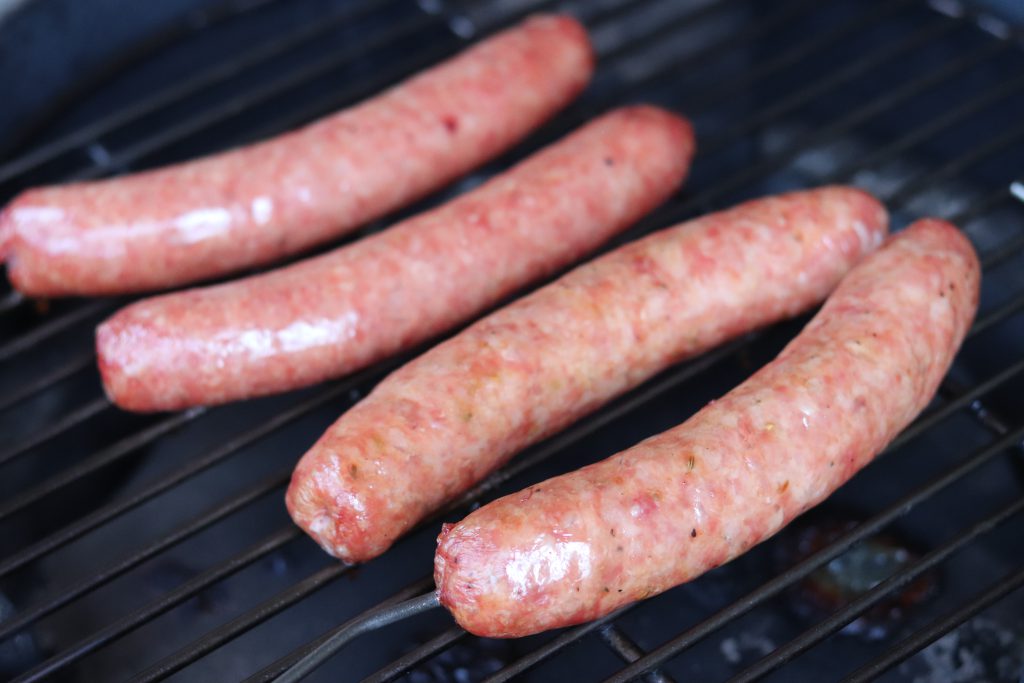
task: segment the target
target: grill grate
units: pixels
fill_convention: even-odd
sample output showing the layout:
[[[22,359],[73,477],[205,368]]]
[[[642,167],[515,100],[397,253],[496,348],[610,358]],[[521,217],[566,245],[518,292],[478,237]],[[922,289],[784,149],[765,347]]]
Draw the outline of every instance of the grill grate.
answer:
[[[1012,399],[1023,387],[1024,209],[1018,205],[1021,169],[1012,165],[1024,151],[1024,55],[1018,30],[960,4],[917,0],[756,3],[743,0],[459,1],[364,0],[319,3],[325,14],[113,111],[50,138],[0,166],[0,199],[32,183],[96,177],[164,162],[274,134],[367,95],[531,11],[566,7],[589,25],[600,55],[598,78],[583,99],[518,149],[475,176],[482,178],[607,108],[629,101],[653,101],[689,114],[697,124],[701,148],[688,189],[615,243],[749,196],[812,184],[854,181],[888,202],[898,227],[922,213],[940,214],[962,225],[979,248],[985,272],[982,310],[936,403],[896,440],[884,457],[836,495],[862,511],[859,524],[812,555],[779,571],[762,562],[776,540],[691,584],[589,624],[512,643],[473,677],[502,682],[517,677],[632,680],[800,678],[800,673],[847,670],[851,682],[882,676],[986,609],[1011,602],[1024,581],[1024,544],[1008,522],[1024,508],[1024,482],[1019,471],[1024,415]],[[18,606],[0,625],[0,673],[8,664],[1,645],[34,637],[29,653],[8,667],[18,682],[63,675],[67,680],[270,680],[360,613],[428,591],[432,540],[440,518],[459,517],[474,504],[599,458],[681,420],[771,356],[799,328],[795,322],[750,335],[673,369],[521,456],[365,568],[332,563],[288,521],[279,502],[294,460],[332,420],[414,351],[323,387],[234,406],[142,418],[120,415],[102,395],[92,366],[91,326],[124,300],[57,302],[45,308],[8,291],[0,299],[0,430],[13,435],[0,448],[0,587]],[[894,527],[928,528],[925,554],[815,624],[773,623],[772,644],[755,657],[729,662],[710,637],[744,632],[755,615],[781,612],[792,588],[854,546]],[[428,667],[451,652],[489,648],[436,614],[368,636],[319,671],[322,680],[438,680]],[[965,586],[949,585],[900,631],[874,644],[831,637],[919,575],[940,570],[954,577],[965,553],[994,559]],[[304,3],[230,3],[174,34],[176,41],[215,33],[235,21],[270,21]],[[159,569],[183,558],[185,570],[163,579]],[[954,508],[958,518],[936,512],[937,506]]]

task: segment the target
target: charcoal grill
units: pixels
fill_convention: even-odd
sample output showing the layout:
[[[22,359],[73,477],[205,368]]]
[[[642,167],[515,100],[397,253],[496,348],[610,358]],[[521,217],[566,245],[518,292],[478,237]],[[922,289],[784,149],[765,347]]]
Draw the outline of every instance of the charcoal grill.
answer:
[[[1024,675],[1024,455],[1024,164],[1024,57],[1020,28],[996,10],[950,0],[755,2],[751,0],[497,0],[264,0],[214,3],[168,29],[46,114],[0,166],[0,201],[32,184],[98,177],[158,165],[275,134],[357,100],[534,10],[567,9],[589,25],[600,59],[595,81],[582,99],[510,154],[405,212],[417,211],[470,186],[605,109],[629,102],[654,102],[691,115],[699,134],[699,154],[688,187],[623,239],[753,196],[832,182],[853,182],[887,201],[899,229],[921,214],[950,218],[970,235],[984,263],[982,307],[962,353],[931,407],[871,466],[800,523],[830,514],[852,521],[841,535],[804,559],[778,559],[789,531],[696,581],[591,624],[515,641],[475,640],[437,611],[372,631],[315,671],[312,681],[688,680],[1017,681]],[[0,298],[0,675],[18,681],[269,681],[360,614],[429,590],[433,541],[442,518],[431,519],[379,559],[357,568],[332,561],[289,522],[281,499],[291,466],[327,425],[411,353],[328,385],[230,406],[149,417],[122,414],[103,397],[94,367],[92,327],[126,300],[28,301],[6,288]],[[445,520],[524,485],[602,458],[684,419],[773,356],[799,328],[798,320],[755,333],[672,369],[520,457],[444,511]],[[792,608],[800,585],[883,531],[917,548],[910,560],[830,612],[810,615]],[[929,596],[868,639],[843,629],[924,575],[936,586]],[[393,216],[365,228],[363,235],[393,222]]]

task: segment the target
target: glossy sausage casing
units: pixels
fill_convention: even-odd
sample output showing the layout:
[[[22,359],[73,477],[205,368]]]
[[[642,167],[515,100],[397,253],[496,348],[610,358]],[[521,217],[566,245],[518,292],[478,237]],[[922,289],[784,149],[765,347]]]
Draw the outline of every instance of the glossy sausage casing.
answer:
[[[0,259],[7,259],[10,282],[25,294],[44,296],[109,294],[167,288],[264,264],[346,233],[441,186],[506,149],[569,102],[586,86],[593,69],[592,54],[584,28],[570,17],[538,15],[365,102],[299,130],[262,143],[175,166],[114,179],[29,190],[16,198],[0,217]]]
[[[599,118],[468,194],[357,243],[289,267],[230,283],[161,296],[129,306],[99,327],[97,349],[105,389],[118,406],[140,412],[219,403],[292,389],[345,374],[445,331],[528,283],[580,258],[666,199],[684,180],[693,150],[693,132],[685,119],[651,106],[620,109]]]
[[[729,338],[803,310],[823,299],[849,268],[884,239],[886,212],[876,200],[853,188],[828,188],[755,201],[656,233],[580,267],[545,288],[493,314],[396,371],[333,425],[301,461],[294,473],[287,500],[292,517],[329,552],[347,560],[365,560],[382,552],[399,536],[445,502],[473,485],[524,447],[555,432],[675,362],[701,352]]]
[[[830,494],[880,452],[930,401],[975,315],[980,269],[971,245],[951,224],[927,219],[907,229],[849,274],[804,331],[773,361],[725,397],[708,405],[685,423],[606,460],[499,499],[442,531],[434,569],[440,599],[465,629],[485,637],[521,636],[587,621],[691,579],[739,555]]]

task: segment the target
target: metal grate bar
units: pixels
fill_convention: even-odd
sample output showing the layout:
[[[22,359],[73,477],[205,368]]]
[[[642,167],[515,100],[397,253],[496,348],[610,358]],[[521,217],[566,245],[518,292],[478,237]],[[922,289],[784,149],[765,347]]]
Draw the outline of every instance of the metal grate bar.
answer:
[[[207,408],[197,407],[171,416],[120,441],[0,505],[0,521],[23,510],[27,507],[63,488],[79,481],[84,477],[108,466],[135,452],[164,435],[208,413]],[[417,350],[378,364],[348,377],[316,397],[285,411],[274,418],[236,437],[216,453],[217,458],[208,457],[196,462],[206,463],[201,469],[206,468],[240,448],[305,414],[345,391],[350,391],[364,381],[376,382],[385,374],[398,365],[412,357]],[[181,469],[190,473],[184,478],[195,474],[192,464]],[[0,564],[0,576],[5,574],[7,562]],[[183,479],[171,474],[165,481]]]
[[[10,291],[1,298],[0,299],[0,316],[14,310],[26,303],[26,299],[19,291]]]
[[[994,413],[988,410],[979,400],[970,405],[970,414],[990,432],[997,435],[1003,435],[1009,431],[1008,426]],[[1019,444],[1016,449],[1017,454],[1024,453],[1024,444]]]
[[[207,633],[200,639],[155,664],[131,679],[132,683],[140,683],[165,679],[241,634],[250,630],[352,570],[353,566],[335,562],[231,621]]]
[[[988,379],[932,411],[923,415],[904,431],[887,447],[886,452],[895,450],[941,422],[957,411],[970,407],[971,403],[1009,381],[1024,370],[1024,358],[992,376]]]
[[[126,499],[114,502],[98,509],[76,522],[30,546],[0,564],[1,577],[78,538],[107,522],[131,510],[232,456],[251,444],[352,390],[364,381],[372,382],[402,360],[396,359],[367,371],[357,373],[309,399],[281,412],[250,430],[236,436],[206,455],[159,479]],[[180,413],[154,427],[134,435],[103,452],[112,457],[128,452],[141,443],[147,443],[187,422],[190,414]],[[38,500],[46,494],[38,493],[32,496]]]
[[[949,18],[924,27],[907,39],[870,53],[867,57],[831,72],[826,76],[811,84],[802,87],[796,92],[775,104],[711,137],[702,145],[701,152],[706,155],[713,154],[737,142],[744,140],[744,136],[754,130],[780,118],[784,115],[812,102],[842,85],[903,54],[911,51],[960,27],[959,23]],[[977,100],[968,100],[969,105],[977,105]]]
[[[436,61],[451,54],[451,50],[439,48],[420,56],[414,64],[408,64],[401,68],[396,68],[389,72],[378,72],[376,81],[364,92],[342,96],[333,94],[282,118],[275,119],[269,124],[246,135],[240,142],[250,141],[274,134],[306,122],[315,117],[337,109],[353,99],[370,94],[391,82],[419,69],[426,68]],[[525,12],[544,11],[557,0],[542,0],[539,4],[534,5]],[[487,27],[487,31],[496,30],[518,18],[518,15],[498,26]]]
[[[388,4],[398,4],[391,0],[371,0],[355,6],[347,2],[340,10],[319,18],[317,22],[300,28],[283,37],[264,43],[210,69],[201,71],[189,78],[46,144],[34,148],[17,158],[0,165],[0,184],[45,164],[61,155],[91,143],[100,137],[167,107],[178,103],[191,95],[223,82],[253,67],[263,64],[300,46],[307,41],[347,22],[356,20]]]
[[[843,679],[843,683],[865,683],[874,679],[892,667],[918,652],[999,600],[1024,587],[1024,568],[1007,576],[948,616],[934,622],[888,651],[881,657]]]
[[[836,632],[893,592],[897,591],[969,544],[979,537],[990,532],[1024,510],[1024,499],[1018,499],[955,537],[905,568],[893,574],[796,638],[730,679],[728,683],[749,683],[773,671]]]
[[[1024,249],[1024,236],[1011,240],[988,255],[981,261],[985,270],[1000,265],[1007,260],[1016,255],[1019,255]]]
[[[787,67],[796,65],[816,52],[832,46],[847,36],[878,24],[882,20],[907,7],[917,0],[892,0],[881,7],[865,5],[868,10],[856,19],[848,21],[836,30],[817,34],[810,40],[802,42],[798,46],[743,72],[739,77],[707,92],[689,104],[689,111],[702,113],[734,96],[738,92],[763,80],[765,76],[782,70]]]
[[[613,624],[611,624],[599,630],[599,634],[604,642],[620,656],[626,663],[632,663],[636,661],[646,653],[631,639]],[[675,683],[672,678],[658,671],[652,671],[645,676],[648,683]]]
[[[999,307],[976,322],[969,332],[969,336],[974,336],[982,333],[991,327],[1024,310],[1024,296],[1020,296]]]
[[[9,499],[0,505],[0,521],[3,521],[57,491],[121,459],[131,453],[189,422],[204,410],[200,407],[186,412],[176,414],[121,440],[35,486]]]
[[[578,3],[574,5],[570,11],[566,3],[560,3],[555,11],[567,11],[587,26],[608,21],[618,21],[622,15],[634,9],[636,5],[636,0],[615,0],[614,3],[604,4]],[[719,3],[727,3],[735,0],[719,0]],[[694,13],[701,11],[699,7]]]
[[[778,10],[769,17],[735,34],[727,35],[671,63],[671,70],[676,71],[686,70],[725,55],[734,48],[735,44],[753,40],[791,22],[793,18],[807,11],[815,8],[814,0],[798,0]],[[640,46],[647,46],[695,23],[729,8],[729,2],[713,2],[671,22],[660,25],[653,31],[636,39],[627,40],[613,48],[607,53],[601,56],[602,60],[615,60]],[[659,68],[647,77],[659,76],[664,72],[664,68]]]
[[[174,43],[190,37],[225,22],[270,5],[281,0],[230,0],[211,6],[193,9],[185,14],[180,20],[146,39],[142,44],[130,49],[127,55],[114,63],[105,65],[104,72],[90,79],[91,83],[83,84],[75,94],[80,97],[86,94],[120,71],[126,66],[149,57],[153,53]],[[23,127],[22,138],[32,133],[32,124]],[[44,112],[44,116],[53,116],[59,109],[48,112]]]
[[[855,20],[846,22],[837,30],[816,35],[814,39],[801,43],[778,57],[762,64],[754,70],[730,81],[728,87],[715,89],[711,94],[713,100],[722,99],[735,95],[747,81],[754,82],[800,62],[804,58],[833,44],[838,40],[867,26],[916,0],[895,0],[879,10],[875,8],[861,15]],[[624,84],[619,93],[611,93],[595,104],[595,109],[601,109],[631,93],[644,88],[660,87],[659,82],[679,71],[682,64],[692,67],[704,61],[706,53],[716,57],[721,52],[728,55],[727,48],[735,45],[734,36],[725,35],[718,41],[678,61],[665,63],[639,78]],[[704,98],[686,105],[689,114],[702,110],[713,103]],[[632,42],[641,44],[650,42],[646,36]],[[762,32],[758,30],[751,35],[758,35]],[[775,25],[768,21],[769,26]]]
[[[91,348],[72,356],[69,361],[27,384],[20,387],[8,394],[0,397],[0,412],[5,411],[14,405],[35,395],[47,389],[61,381],[92,365],[95,355],[94,350]]]
[[[341,51],[292,71],[287,75],[255,89],[222,105],[208,109],[192,118],[175,125],[163,128],[158,132],[112,155],[109,164],[115,167],[129,166],[146,156],[220,123],[286,92],[304,85],[369,53],[408,39],[436,23],[436,17],[425,13],[420,13],[410,19],[390,26],[382,32],[373,34],[367,42],[356,45],[348,45]],[[358,80],[331,97],[332,109],[363,98],[406,76],[451,55],[454,51],[451,47],[432,41],[427,48],[393,68],[378,71],[371,78]],[[293,114],[272,124],[271,128],[279,132],[309,118],[305,111],[299,116]],[[91,179],[106,174],[107,168],[91,167],[71,176],[76,180]],[[541,0],[534,10],[554,2],[554,0]]]
[[[608,679],[607,683],[624,683],[666,662],[709,635],[780,593],[848,550],[852,546],[874,535],[940,491],[959,481],[980,467],[1019,443],[1024,437],[1024,427],[1019,427],[1011,433],[975,451],[964,461],[896,502],[827,546],[788,569],[653,651],[640,660]]]
[[[832,173],[832,178],[843,179],[851,177],[859,170],[877,165],[884,162],[922,142],[932,139],[936,134],[1011,95],[1020,91],[1024,84],[1024,76],[998,85],[983,94],[964,101],[898,139],[878,149],[865,157],[854,160]],[[895,196],[891,199],[899,203],[904,203],[903,197]],[[915,193],[908,190],[908,198]]]
[[[983,144],[971,149],[968,153],[962,155],[936,168],[932,173],[918,178],[904,186],[895,194],[890,197],[890,201],[901,204],[905,203],[911,198],[938,181],[949,178],[985,158],[995,153],[1005,151],[1007,145],[1024,138],[1024,122],[1006,130]]]
[[[85,304],[59,317],[54,318],[11,340],[0,346],[0,362],[7,361],[16,355],[30,349],[49,338],[74,326],[89,319],[112,311],[116,305],[109,300],[100,299]]]
[[[107,174],[110,168],[127,167],[157,150],[164,149],[216,124],[220,123],[291,90],[314,80],[366,54],[412,36],[430,26],[436,20],[428,14],[417,14],[411,19],[390,26],[382,33],[373,33],[366,43],[348,45],[342,50],[291,72],[285,76],[261,85],[244,95],[203,111],[195,116],[176,124],[160,128],[158,132],[110,156],[107,167],[91,166],[70,175],[73,180],[89,180]],[[399,69],[389,70],[385,76],[375,75],[372,79],[355,81],[343,90],[345,100],[352,100],[369,91],[375,91],[394,80],[394,76],[408,73],[418,67],[424,58],[417,53],[417,58],[403,63]],[[426,53],[431,61],[451,50],[439,49],[436,43]]]
[[[752,182],[782,168],[788,162],[796,158],[799,154],[851,130],[861,123],[903,102],[911,99],[953,77],[966,72],[999,53],[1008,49],[1010,43],[994,41],[913,81],[872,100],[839,119],[760,161],[730,176],[682,205],[676,214],[681,217],[692,213],[704,205],[712,205]]]
[[[484,683],[504,683],[528,671],[567,647],[577,642],[587,635],[610,623],[624,613],[628,608],[618,610],[606,616],[565,631],[546,643],[508,665],[500,671],[487,678]]]
[[[103,395],[65,414],[59,419],[46,425],[27,439],[0,452],[0,467],[30,452],[35,448],[61,435],[65,432],[112,407],[108,399]]]
[[[969,206],[953,215],[948,219],[952,222],[965,225],[970,222],[991,211],[1000,205],[1014,199],[1010,187],[1002,187],[985,195],[981,200],[974,202]]]
[[[248,550],[226,562],[200,574],[157,600],[139,609],[88,637],[83,639],[16,678],[13,683],[28,683],[40,680],[76,662],[81,658],[172,609],[206,588],[235,573],[300,536],[301,532],[290,523],[284,528],[252,546]]]
[[[90,576],[22,611],[9,620],[0,622],[0,642],[76,599],[106,584],[162,552],[186,540],[277,489],[287,485],[291,473],[288,471],[271,477],[217,506],[179,528],[174,530],[127,557],[103,569],[93,572]]]
[[[389,683],[397,678],[415,666],[427,660],[469,636],[467,632],[456,626],[446,630],[417,648],[390,663],[367,678],[363,679],[362,683]]]
[[[328,631],[310,643],[273,662],[246,679],[243,683],[268,683],[283,673],[299,660],[337,633],[347,628],[374,610],[404,601],[422,594],[433,587],[433,578],[429,576],[421,579],[376,605],[364,611],[342,624]]]

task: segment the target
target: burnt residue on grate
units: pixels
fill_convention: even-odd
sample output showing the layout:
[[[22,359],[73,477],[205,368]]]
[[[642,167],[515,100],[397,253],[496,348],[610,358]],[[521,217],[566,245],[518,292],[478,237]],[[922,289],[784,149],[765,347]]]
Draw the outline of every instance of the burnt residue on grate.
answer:
[[[650,101],[689,114],[697,125],[700,148],[690,184],[629,237],[747,197],[831,182],[852,182],[876,193],[892,207],[897,228],[926,213],[958,221],[977,246],[985,267],[980,316],[937,400],[877,462],[781,536],[693,582],[597,623],[514,641],[480,641],[458,630],[443,613],[426,614],[364,637],[317,672],[316,680],[616,680],[645,675],[649,680],[804,680],[851,675],[851,680],[926,681],[958,677],[1017,682],[1022,674],[1024,553],[1017,507],[1024,495],[1024,405],[1024,204],[1010,189],[1024,178],[1024,57],[1018,28],[956,1],[897,1],[609,0],[420,0],[209,0],[212,22],[193,22],[109,71],[22,144],[20,156],[0,160],[0,200],[36,183],[98,177],[167,163],[277,133],[368,95],[533,10],[561,8],[588,24],[601,60],[594,82],[582,99],[512,152],[418,205],[441,202],[610,106]],[[290,467],[322,430],[402,359],[394,359],[336,383],[232,406],[173,415],[129,416],[106,404],[93,365],[91,328],[123,300],[27,302],[0,285],[0,653],[0,674],[19,680],[262,680],[346,620],[428,582],[437,523],[428,524],[364,567],[336,565],[290,524],[281,502]],[[799,320],[750,336],[669,371],[515,460],[460,510],[613,453],[684,419],[770,359],[801,327]]]

